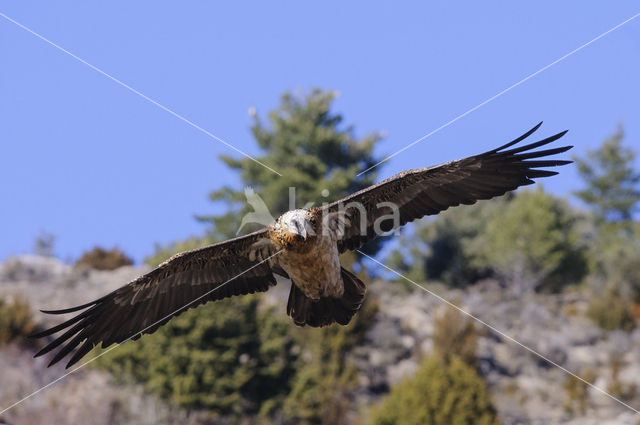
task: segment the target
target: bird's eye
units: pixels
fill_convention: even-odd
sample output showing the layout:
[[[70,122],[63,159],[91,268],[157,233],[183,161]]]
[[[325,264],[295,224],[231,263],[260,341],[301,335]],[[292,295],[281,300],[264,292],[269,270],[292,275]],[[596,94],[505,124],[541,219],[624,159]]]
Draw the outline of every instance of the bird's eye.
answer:
[[[316,224],[316,220],[315,218],[311,218],[310,221],[311,224],[314,225]]]

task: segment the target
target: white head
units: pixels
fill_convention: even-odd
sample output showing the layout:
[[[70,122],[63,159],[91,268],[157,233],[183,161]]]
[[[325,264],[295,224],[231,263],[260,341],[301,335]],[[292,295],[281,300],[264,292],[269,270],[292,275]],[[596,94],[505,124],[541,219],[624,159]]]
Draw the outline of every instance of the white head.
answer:
[[[309,237],[315,235],[314,226],[315,219],[309,210],[297,209],[286,212],[278,218],[276,225],[286,230],[290,233],[299,237],[305,240]]]

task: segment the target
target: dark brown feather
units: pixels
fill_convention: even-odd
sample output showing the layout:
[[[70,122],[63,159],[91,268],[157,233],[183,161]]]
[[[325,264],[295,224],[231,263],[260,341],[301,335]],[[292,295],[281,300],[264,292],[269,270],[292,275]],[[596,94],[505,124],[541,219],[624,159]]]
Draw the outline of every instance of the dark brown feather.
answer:
[[[65,330],[63,334],[54,339],[35,355],[39,357],[61,346],[49,364],[54,364],[76,349],[67,367],[77,362],[96,345],[101,344],[104,348],[114,343],[121,343],[129,339],[138,339],[140,335],[153,332],[172,317],[201,304],[231,296],[264,291],[276,284],[269,263],[249,259],[252,244],[267,239],[267,233],[265,229],[255,233],[203,248],[178,254],[148,273],[105,296],[77,307],[59,310],[45,311],[52,314],[61,314],[80,311],[76,316],[54,327],[32,335],[34,337],[44,337]]]
[[[299,326],[323,327],[335,323],[343,325],[347,325],[355,314],[360,308],[364,299],[367,287],[360,279],[348,270],[341,268],[341,275],[344,285],[344,295],[340,298],[326,297],[322,297],[318,300],[312,300],[306,297],[296,284],[292,282],[291,288],[287,305],[287,314],[292,317],[295,324]]]
[[[398,206],[400,215],[400,225],[428,215],[432,215],[461,204],[473,204],[478,200],[496,197],[522,186],[533,184],[533,178],[550,177],[558,172],[539,168],[561,166],[572,162],[565,160],[533,160],[567,151],[572,147],[568,146],[535,151],[535,149],[553,142],[564,135],[565,131],[536,142],[506,150],[530,136],[540,127],[540,123],[523,135],[500,147],[482,154],[428,168],[405,171],[379,183],[326,206],[321,209],[322,213],[336,212],[353,202],[364,206],[367,212],[364,218],[367,230],[366,234],[360,234],[360,211],[356,208],[348,208],[347,212],[351,217],[351,225],[346,227],[344,235],[338,242],[339,252],[356,249],[375,237],[374,225],[377,219],[389,213],[376,207],[379,202],[391,202]]]

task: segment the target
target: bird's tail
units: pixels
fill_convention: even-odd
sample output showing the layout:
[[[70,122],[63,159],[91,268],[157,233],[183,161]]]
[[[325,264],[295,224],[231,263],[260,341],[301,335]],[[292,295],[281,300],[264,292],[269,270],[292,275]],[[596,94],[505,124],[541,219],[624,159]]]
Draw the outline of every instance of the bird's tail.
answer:
[[[314,327],[322,327],[336,322],[342,325],[347,325],[356,312],[360,309],[366,293],[366,285],[351,272],[341,267],[341,274],[344,284],[344,293],[341,298],[327,297],[323,297],[318,300],[312,300],[304,295],[303,293],[293,281],[292,283],[287,306],[287,314],[293,318],[295,325],[302,326],[308,325]]]

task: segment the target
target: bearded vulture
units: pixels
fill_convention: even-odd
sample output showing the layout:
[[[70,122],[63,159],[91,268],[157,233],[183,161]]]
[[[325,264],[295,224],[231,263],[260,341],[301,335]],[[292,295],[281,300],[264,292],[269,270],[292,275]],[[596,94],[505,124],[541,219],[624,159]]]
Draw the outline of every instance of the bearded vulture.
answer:
[[[541,158],[568,151],[572,146],[535,150],[562,137],[566,131],[534,143],[512,148],[539,128],[541,124],[509,143],[488,152],[436,166],[406,171],[335,202],[318,207],[288,211],[267,227],[250,234],[175,255],[148,273],[96,300],[68,309],[43,311],[49,314],[78,313],[73,318],[32,336],[43,337],[65,331],[35,355],[39,356],[61,347],[50,362],[49,367],[76,349],[66,367],[73,365],[99,343],[104,347],[152,333],[175,316],[198,305],[232,296],[266,291],[276,284],[275,273],[292,281],[286,312],[296,325],[318,327],[335,323],[346,325],[361,307],[367,287],[351,272],[341,267],[339,254],[349,250],[355,250],[382,232],[386,232],[427,215],[434,215],[448,208],[500,196],[521,186],[533,184],[533,179],[558,174],[544,168],[565,165],[572,161]]]

